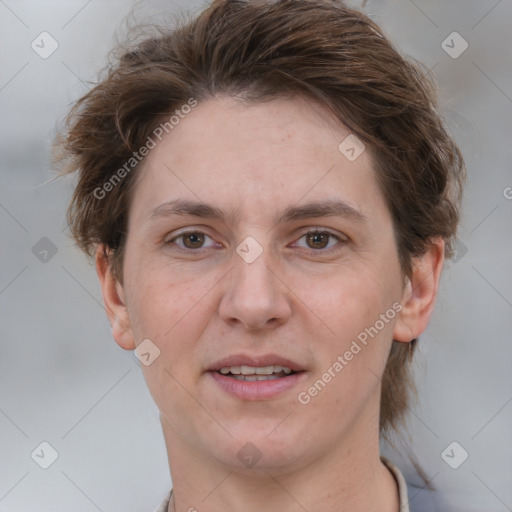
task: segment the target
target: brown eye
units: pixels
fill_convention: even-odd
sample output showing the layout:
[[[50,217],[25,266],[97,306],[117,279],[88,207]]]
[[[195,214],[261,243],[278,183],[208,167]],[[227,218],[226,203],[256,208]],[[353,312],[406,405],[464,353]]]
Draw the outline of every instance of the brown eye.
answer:
[[[170,246],[176,246],[177,248],[182,250],[197,251],[205,249],[212,249],[218,246],[214,240],[208,235],[199,231],[188,231],[182,233],[167,241],[166,244]]]
[[[314,249],[324,249],[328,245],[330,237],[332,237],[331,233],[319,232],[312,232],[305,235],[308,246]]]
[[[313,230],[304,233],[295,244],[295,246],[320,254],[326,254],[340,249],[347,243],[346,239],[328,231]]]
[[[201,247],[204,243],[205,238],[203,233],[195,232],[191,232],[180,236],[183,240],[183,245],[187,248],[192,249],[196,249]]]

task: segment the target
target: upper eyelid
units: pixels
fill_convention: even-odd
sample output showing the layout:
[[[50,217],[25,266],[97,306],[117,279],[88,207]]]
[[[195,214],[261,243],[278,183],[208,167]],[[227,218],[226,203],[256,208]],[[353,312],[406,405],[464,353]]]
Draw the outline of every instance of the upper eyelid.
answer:
[[[302,232],[299,236],[299,238],[301,238],[306,235],[310,233],[328,234],[329,235],[336,238],[340,241],[348,241],[349,237],[343,233],[336,233],[326,228],[308,228],[307,230]]]
[[[214,237],[205,232],[198,229],[193,229],[195,230],[188,230],[177,233],[172,235],[170,238],[166,239],[166,243],[168,243],[180,238],[189,234],[194,234],[198,233],[204,235],[209,238],[213,241],[217,243],[218,243],[214,238]]]
[[[303,227],[304,231],[301,230],[300,238],[301,237],[309,233],[326,233],[339,238],[339,239],[348,238],[346,235],[342,234],[335,233],[328,228],[314,227],[309,227],[304,229]],[[177,233],[172,233],[172,236],[169,241],[184,235],[189,234],[200,233],[208,236],[213,239],[214,237],[201,229],[202,228],[192,229],[183,228],[184,230]]]
[[[181,228],[184,230],[179,230],[176,232],[172,232],[167,234],[165,238],[169,240],[169,241],[184,235],[191,234],[200,233],[210,237],[210,238],[214,238],[203,228]]]
[[[300,234],[296,235],[296,238],[293,243],[295,243],[306,235],[312,233],[327,234],[335,238],[340,242],[347,242],[349,237],[345,236],[347,235],[334,233],[330,230],[326,228],[314,227],[309,227],[300,232]],[[167,240],[167,243],[171,242],[175,240],[188,234],[192,234],[199,233],[204,235],[209,238],[215,242],[220,243],[214,239],[214,237],[205,232],[200,229],[188,229],[184,228],[185,230],[177,233]],[[189,250],[199,251],[205,248],[201,248],[195,249],[184,249]],[[310,249],[316,252],[321,252],[321,250]]]
[[[310,233],[321,234],[326,234],[336,239],[338,243],[344,243],[348,242],[348,237],[343,235],[339,235],[328,230],[316,229],[311,229],[304,232],[292,243],[296,243],[305,236]],[[326,252],[335,247],[331,247],[326,249],[308,249],[315,252],[322,252],[322,251]]]

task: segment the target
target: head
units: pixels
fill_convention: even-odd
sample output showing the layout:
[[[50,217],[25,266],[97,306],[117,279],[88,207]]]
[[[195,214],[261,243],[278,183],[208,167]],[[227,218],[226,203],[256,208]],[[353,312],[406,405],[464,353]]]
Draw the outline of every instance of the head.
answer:
[[[78,181],[68,214],[72,232],[81,249],[95,258],[114,338],[122,348],[133,349],[148,338],[161,355],[142,370],[169,431],[178,439],[227,463],[248,440],[276,458],[268,464],[305,464],[336,441],[354,434],[356,424],[382,435],[401,422],[413,385],[408,371],[417,340],[430,319],[444,258],[450,257],[457,224],[464,170],[461,155],[438,116],[434,84],[420,68],[400,55],[370,19],[340,3],[323,0],[275,1],[217,1],[187,24],[142,40],[121,55],[101,82],[74,105],[60,144],[66,158],[66,172],[78,172]],[[275,396],[240,399],[221,387],[218,370],[238,364],[231,356],[251,356],[258,366],[272,365],[270,355],[296,371],[294,385]],[[290,415],[281,428],[275,429],[288,411]]]

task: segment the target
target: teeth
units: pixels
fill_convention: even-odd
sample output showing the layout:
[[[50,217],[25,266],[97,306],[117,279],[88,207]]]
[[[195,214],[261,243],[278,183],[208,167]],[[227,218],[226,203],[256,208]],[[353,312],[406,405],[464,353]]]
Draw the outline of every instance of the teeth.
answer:
[[[224,367],[220,369],[220,373],[224,375],[231,374],[235,376],[239,376],[239,375],[255,377],[258,376],[272,376],[272,374],[277,374],[282,372],[287,375],[291,374],[293,372],[290,368],[279,365],[273,365],[261,367],[254,367],[244,365],[240,366],[236,366]],[[266,377],[262,378],[256,379],[243,379],[246,380],[266,380]]]
[[[264,367],[259,367],[255,368],[256,374],[259,375],[271,375],[275,371],[273,366],[268,366]],[[246,366],[246,367],[243,368],[247,368],[249,369],[251,368]]]
[[[246,381],[253,381],[272,380],[278,379],[281,378],[276,375],[236,375],[232,376],[237,380]]]
[[[253,374],[262,375],[270,375],[275,372],[274,368],[273,366],[259,367],[241,366],[241,373],[244,375],[255,375]]]

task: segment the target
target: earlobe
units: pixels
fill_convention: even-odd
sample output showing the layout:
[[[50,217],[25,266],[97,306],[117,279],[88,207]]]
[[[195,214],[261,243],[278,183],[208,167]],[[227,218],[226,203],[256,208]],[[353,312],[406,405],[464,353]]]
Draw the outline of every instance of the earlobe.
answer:
[[[425,254],[413,259],[411,278],[406,281],[404,288],[401,302],[403,306],[394,328],[393,337],[394,341],[409,342],[418,337],[425,329],[431,316],[434,307],[444,260],[444,239],[436,238],[432,242]]]
[[[105,308],[111,327],[112,335],[117,344],[122,348],[126,350],[135,350],[135,344],[127,309],[126,307],[124,290],[120,282],[114,277],[111,265],[105,252],[104,245],[99,245],[96,254],[96,268],[100,283]]]

